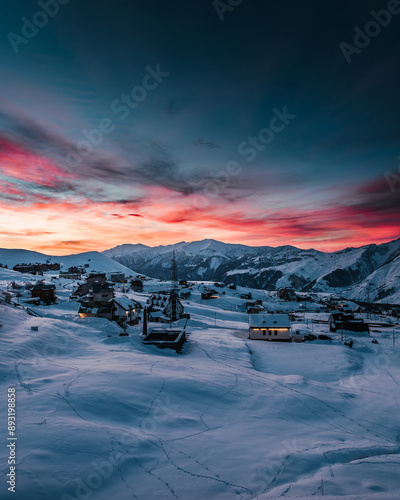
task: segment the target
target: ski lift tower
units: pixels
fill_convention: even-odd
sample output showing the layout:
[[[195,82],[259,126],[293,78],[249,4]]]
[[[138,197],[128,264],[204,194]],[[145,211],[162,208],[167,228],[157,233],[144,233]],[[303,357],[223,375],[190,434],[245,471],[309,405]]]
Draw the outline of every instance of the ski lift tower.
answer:
[[[173,250],[172,258],[171,269],[172,286],[170,296],[171,305],[170,316],[170,322],[178,320],[177,309],[178,288],[177,273],[177,267],[175,254],[175,250]]]

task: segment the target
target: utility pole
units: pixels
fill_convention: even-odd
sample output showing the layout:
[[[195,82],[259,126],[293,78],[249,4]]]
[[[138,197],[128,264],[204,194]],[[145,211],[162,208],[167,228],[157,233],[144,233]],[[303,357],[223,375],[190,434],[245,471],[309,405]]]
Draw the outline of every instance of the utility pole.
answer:
[[[177,321],[177,294],[178,296],[177,268],[175,254],[175,250],[173,250],[171,270],[172,276],[172,288],[170,296],[171,305],[170,320],[170,326],[172,321]]]

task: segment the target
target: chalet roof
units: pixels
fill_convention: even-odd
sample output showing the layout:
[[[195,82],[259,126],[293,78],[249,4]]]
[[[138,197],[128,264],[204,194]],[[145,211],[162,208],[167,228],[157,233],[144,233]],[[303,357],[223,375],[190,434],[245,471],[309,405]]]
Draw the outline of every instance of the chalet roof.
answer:
[[[332,312],[330,317],[334,320],[345,321],[354,321],[355,319],[354,315],[350,313],[345,313],[338,311],[334,311],[336,312]]]
[[[169,318],[168,317],[164,315],[163,311],[152,311],[149,313],[151,318],[164,318],[169,320]]]
[[[80,307],[79,312],[88,312],[93,314],[104,313],[111,313],[113,308],[113,304],[111,303],[107,303],[95,301],[84,301],[86,302],[82,302]]]
[[[91,285],[91,289],[93,289],[93,292],[98,293],[104,290],[105,291],[112,291],[113,289],[113,287],[109,286],[108,282],[103,282],[105,283],[94,283]]]
[[[250,315],[250,327],[263,328],[261,327],[268,328],[290,328],[290,320],[288,314],[257,314],[255,315]]]
[[[38,284],[31,289],[34,290],[49,290],[54,289],[57,287],[53,284],[54,285]]]
[[[119,305],[120,307],[126,311],[129,311],[131,307],[132,308],[135,309],[139,308],[140,304],[139,305],[136,301],[132,300],[125,296],[124,296],[116,298],[110,299],[110,302],[112,302]]]

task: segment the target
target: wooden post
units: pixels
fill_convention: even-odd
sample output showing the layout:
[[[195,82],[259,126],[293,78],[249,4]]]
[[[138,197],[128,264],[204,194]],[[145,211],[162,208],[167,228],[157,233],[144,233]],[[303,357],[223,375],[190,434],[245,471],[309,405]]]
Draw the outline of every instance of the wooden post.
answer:
[[[143,335],[146,336],[147,334],[147,309],[145,306],[143,313]]]

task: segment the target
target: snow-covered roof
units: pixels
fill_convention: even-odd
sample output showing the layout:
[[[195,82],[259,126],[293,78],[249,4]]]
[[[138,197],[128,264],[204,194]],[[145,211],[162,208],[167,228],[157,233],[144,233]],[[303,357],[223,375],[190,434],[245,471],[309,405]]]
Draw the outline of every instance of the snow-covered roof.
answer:
[[[250,315],[250,327],[260,328],[264,327],[265,328],[290,328],[290,320],[288,314],[256,314],[254,315]]]
[[[137,303],[134,301],[125,296],[121,296],[123,297],[114,298],[109,301],[117,304],[123,309],[127,311],[131,308],[135,309],[136,307],[137,309]]]
[[[150,316],[153,318],[167,318],[162,311],[157,311],[159,310],[150,312]]]

